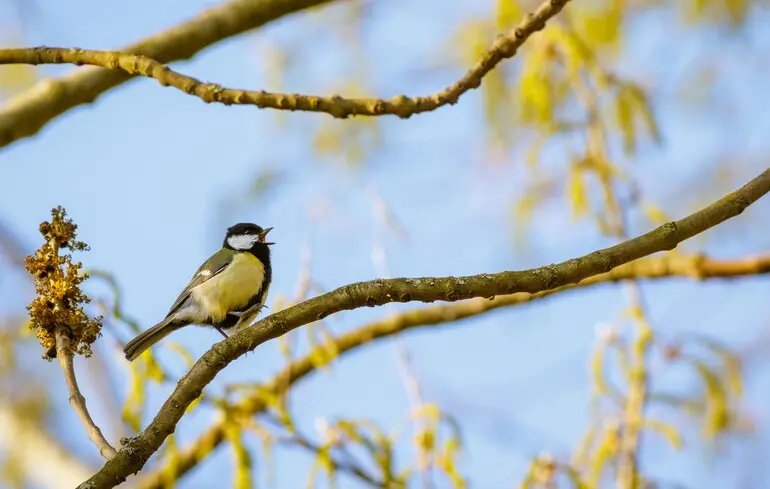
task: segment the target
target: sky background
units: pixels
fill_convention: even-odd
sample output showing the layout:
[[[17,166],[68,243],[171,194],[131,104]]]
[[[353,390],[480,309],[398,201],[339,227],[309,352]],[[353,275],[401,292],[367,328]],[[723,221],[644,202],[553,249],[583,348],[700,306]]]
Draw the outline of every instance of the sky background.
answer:
[[[351,169],[340,159],[320,158],[313,151],[311,125],[332,120],[321,114],[289,114],[290,131],[280,126],[274,112],[209,104],[141,78],[55,120],[36,136],[0,149],[0,218],[30,250],[39,245],[38,225],[57,204],[65,207],[92,251],[80,256],[88,267],[109,270],[120,282],[124,308],[145,327],[159,320],[200,263],[220,245],[226,226],[243,220],[274,227],[272,298],[293,293],[305,244],[312,246],[312,277],[327,289],[380,276],[371,252],[382,240],[391,276],[462,275],[533,267],[568,259],[612,243],[587,222],[574,223],[562,200],[536,212],[524,245],[518,247],[510,209],[531,179],[529,172],[513,155],[504,165],[487,162],[479,92],[466,94],[458,105],[404,120],[382,119],[383,145],[369,151],[364,165]],[[438,329],[415,330],[404,337],[427,400],[435,401],[461,421],[467,450],[462,467],[475,488],[508,488],[520,482],[530,458],[543,450],[568,457],[587,427],[588,365],[597,323],[616,322],[626,303],[621,287],[610,286],[560,295],[547,301],[502,310]],[[735,170],[734,187],[765,167],[770,121],[767,92],[770,15],[758,8],[744,31],[681,29],[681,22],[664,9],[635,19],[628,27],[627,50],[617,66],[624,75],[652,85],[665,141],[664,147],[646,150],[630,168],[647,197],[678,218],[730,188],[714,186],[709,179],[725,161]],[[449,84],[463,71],[452,66],[425,71],[459,22],[490,9],[489,2],[452,1],[452,8],[439,9],[431,2],[378,1],[364,25],[362,47],[372,61],[368,66],[369,93],[387,97],[400,93],[429,94]],[[349,53],[332,34],[301,14],[278,21],[257,32],[220,43],[189,62],[172,64],[181,72],[226,86],[272,89],[263,56],[266,44],[302,46],[302,66],[287,71],[283,91],[322,94],[352,75]],[[697,331],[743,350],[767,340],[767,278],[700,283],[674,279],[643,285],[654,327],[666,338]],[[68,2],[37,1],[34,12],[23,10],[23,44],[115,49],[190,18],[214,2],[75,0]],[[330,373],[317,373],[294,389],[293,406],[309,433],[316,418],[371,417],[387,430],[401,426],[408,406],[393,341],[385,340],[343,358]],[[757,419],[759,434],[741,443],[728,445],[718,464],[698,444],[698,427],[686,431],[687,452],[677,454],[658,437],[645,437],[644,470],[662,479],[702,488],[761,487],[738,484],[735,467],[744,462],[756,471],[750,453],[767,453],[770,389],[767,365],[750,365],[745,407]],[[735,258],[767,250],[769,200],[764,199],[734,221],[687,246],[721,258]],[[30,349],[31,361],[59,401],[49,428],[95,465],[100,459],[69,407],[58,366],[37,361],[38,351]],[[232,363],[208,388],[215,392],[228,382],[268,379],[282,364],[275,341]],[[684,80],[716,55],[715,80],[702,107],[683,108],[678,102]],[[180,488],[211,487],[231,471],[230,451],[226,447],[181,481]],[[274,168],[286,174],[264,198],[222,212],[222,202],[245,192],[255,174]],[[281,450],[275,461],[276,488],[297,488],[306,482],[305,455]],[[0,310],[22,315],[32,293],[21,277],[2,268]],[[329,327],[341,333],[401,309],[422,306],[409,304],[346,312],[330,318]],[[406,231],[404,240],[388,234],[381,240],[371,196],[375,188]],[[115,357],[110,374],[120,395],[127,393],[127,368],[111,334],[104,334],[98,352]],[[215,332],[189,327],[173,336],[198,357],[220,338]],[[213,412],[201,409],[178,424],[177,440],[183,447],[213,420]],[[94,415],[112,441],[124,434],[114,430],[119,417],[94,401]],[[662,387],[689,392],[697,386],[694,377],[678,372],[661,380]],[[172,387],[152,387],[145,426]],[[173,352],[159,348],[160,358],[180,377],[185,367]],[[0,1],[0,25],[14,24],[17,9]],[[77,362],[88,399],[93,363]],[[122,324],[109,324],[124,341],[131,333]],[[46,67],[40,72],[52,75],[68,72],[71,67]],[[637,218],[633,235],[650,230],[650,225]],[[544,164],[556,165],[561,157],[556,149]],[[312,208],[325,210],[322,220],[312,220]],[[255,473],[263,477],[262,461],[257,454]],[[88,288],[96,294],[106,291],[94,281]],[[344,477],[341,487],[357,487]],[[693,83],[684,92],[704,89]]]

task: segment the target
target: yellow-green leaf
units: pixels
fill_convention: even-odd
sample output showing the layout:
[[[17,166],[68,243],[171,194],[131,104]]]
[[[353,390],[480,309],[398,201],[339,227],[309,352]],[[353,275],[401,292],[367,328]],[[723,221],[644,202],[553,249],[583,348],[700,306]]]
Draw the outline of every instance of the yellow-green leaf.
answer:
[[[721,380],[717,374],[708,366],[703,362],[696,360],[691,360],[691,362],[696,369],[704,385],[705,391],[706,412],[705,413],[703,430],[705,435],[708,439],[712,439],[725,430],[729,424],[729,419],[728,404],[725,390]]]
[[[252,469],[252,458],[250,453],[243,441],[240,424],[230,420],[226,422],[224,429],[226,438],[229,442],[233,450],[234,478],[233,484],[234,489],[250,489],[254,486],[251,475]]]
[[[683,446],[681,436],[677,428],[673,425],[660,420],[652,419],[645,419],[643,422],[643,427],[657,432],[664,436],[669,443],[677,450],[681,450]]]
[[[615,111],[615,120],[619,127],[623,142],[624,153],[629,156],[634,154],[637,143],[634,122],[633,103],[626,89],[621,88],[616,94],[614,107]]]
[[[507,31],[517,25],[521,20],[524,14],[519,4],[519,0],[497,0],[496,5],[496,13],[495,17],[497,30],[503,32]]]
[[[129,362],[129,381],[130,389],[122,410],[122,419],[135,431],[140,431],[141,417],[145,401],[145,391],[143,377],[140,373],[139,369],[144,358],[140,357],[134,362]]]
[[[567,192],[572,209],[573,218],[578,219],[585,216],[589,210],[588,196],[583,173],[574,162],[570,167],[567,179]]]

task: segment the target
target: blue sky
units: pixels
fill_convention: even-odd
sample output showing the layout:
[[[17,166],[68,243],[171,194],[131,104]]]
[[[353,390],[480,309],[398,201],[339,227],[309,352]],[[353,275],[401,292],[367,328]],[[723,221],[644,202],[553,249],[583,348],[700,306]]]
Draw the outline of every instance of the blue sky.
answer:
[[[390,117],[381,122],[387,143],[372,152],[363,168],[351,171],[314,155],[309,124],[332,119],[322,115],[292,114],[287,117],[297,130],[281,131],[272,112],[207,104],[144,78],[126,85],[53,121],[37,136],[0,149],[0,216],[30,247],[37,246],[37,225],[56,204],[66,207],[92,251],[83,256],[86,266],[112,271],[122,284],[125,308],[146,327],[160,319],[199,263],[219,246],[225,227],[236,220],[275,226],[273,297],[294,291],[303,245],[311,238],[313,277],[327,289],[378,276],[370,256],[379,236],[368,190],[376,187],[408,233],[403,241],[387,235],[384,242],[391,276],[458,275],[532,267],[576,256],[609,244],[589,223],[572,223],[564,207],[553,205],[536,215],[525,250],[514,248],[510,206],[528,178],[522,164],[485,164],[479,93],[466,94],[459,105],[402,121]],[[508,487],[519,482],[530,457],[543,450],[567,457],[585,429],[589,381],[587,364],[597,323],[616,320],[625,303],[622,289],[609,287],[560,296],[552,300],[500,311],[436,330],[415,331],[404,337],[427,398],[439,403],[463,422],[467,450],[463,468],[476,488]],[[718,164],[732,156],[740,184],[762,167],[769,121],[764,83],[767,76],[768,17],[760,11],[754,24],[737,37],[714,31],[677,33],[672,18],[661,12],[635,20],[629,32],[629,51],[618,67],[626,76],[654,83],[666,146],[645,152],[631,167],[647,195],[680,218]],[[362,46],[375,60],[368,72],[377,95],[430,93],[450,83],[461,71],[443,68],[422,76],[414,68],[430,60],[460,18],[480,9],[467,2],[430,16],[433,6],[387,2],[375,6]],[[272,89],[259,63],[264,43],[305,45],[307,64],[288,73],[285,90],[319,94],[350,73],[348,54],[328,33],[295,15],[254,34],[221,43],[190,62],[173,65],[184,73],[227,86]],[[766,278],[696,284],[678,279],[644,286],[654,324],[667,338],[688,331],[710,334],[737,348],[753,343],[767,330]],[[308,432],[317,417],[371,417],[387,429],[399,426],[408,407],[393,343],[386,340],[340,361],[332,372],[318,374],[295,389],[293,405]],[[24,44],[114,49],[193,16],[212,2],[79,1],[67,3],[39,2],[38,16],[26,24]],[[689,453],[677,454],[651,435],[643,461],[651,474],[699,487],[733,487],[733,473],[720,463],[713,467],[697,445],[697,430],[692,429]],[[688,249],[703,248],[717,257],[737,257],[767,249],[767,232],[761,225],[770,205],[763,200],[738,219]],[[717,51],[716,81],[706,109],[684,110],[674,103],[675,87]],[[281,365],[274,342],[233,363],[210,387],[215,390],[227,382],[266,379]],[[225,197],[242,192],[257,171],[286,169],[287,178],[264,199],[222,217],[218,206]],[[59,407],[50,426],[90,461],[99,458],[67,406],[65,390],[58,388]],[[224,449],[179,484],[182,488],[207,487],[230,470],[230,450]],[[277,488],[292,488],[304,483],[305,471],[295,469],[304,456],[280,451],[276,462]],[[335,332],[345,331],[406,306],[391,306],[336,315],[328,323]],[[748,383],[747,407],[767,418],[767,377],[756,370]],[[219,337],[215,332],[190,327],[173,337],[200,356]],[[183,446],[214,417],[203,409],[178,425],[178,439]],[[21,313],[29,295],[2,281],[2,310]],[[123,363],[106,335],[102,352],[117,357],[112,377],[119,392],[126,393]],[[325,219],[311,224],[309,209],[329,201],[331,212]],[[171,387],[153,388],[148,416],[156,411]],[[55,364],[33,363],[48,380],[61,376]],[[692,379],[682,375],[665,384],[670,388],[692,388]],[[184,368],[171,352],[160,355],[180,376]],[[97,419],[112,427],[115,416],[96,406]],[[90,364],[79,362],[88,397]],[[70,67],[47,67],[44,73],[64,73]],[[744,453],[736,448],[725,455],[739,460]],[[107,428],[107,437],[115,441],[119,433]],[[633,233],[648,230],[640,220]]]

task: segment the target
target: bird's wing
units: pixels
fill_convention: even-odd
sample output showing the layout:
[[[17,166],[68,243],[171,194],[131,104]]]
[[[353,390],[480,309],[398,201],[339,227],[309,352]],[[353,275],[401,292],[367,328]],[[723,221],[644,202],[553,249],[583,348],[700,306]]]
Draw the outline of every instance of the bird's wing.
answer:
[[[191,280],[177,298],[171,307],[166,317],[171,315],[176,312],[189,296],[193,288],[198,286],[205,282],[224,270],[232,261],[235,255],[234,251],[222,248],[203,263],[195,273]]]

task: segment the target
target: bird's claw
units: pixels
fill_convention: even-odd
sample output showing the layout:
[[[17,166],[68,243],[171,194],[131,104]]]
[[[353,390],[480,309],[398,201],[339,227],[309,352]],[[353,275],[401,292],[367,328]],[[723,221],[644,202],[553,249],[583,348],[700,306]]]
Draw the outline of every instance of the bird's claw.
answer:
[[[241,318],[247,313],[251,313],[252,309],[248,309],[245,311],[232,311],[227,313],[231,315],[232,315],[236,317]],[[260,312],[264,309],[268,307],[269,306],[262,304],[256,311],[256,312]]]

